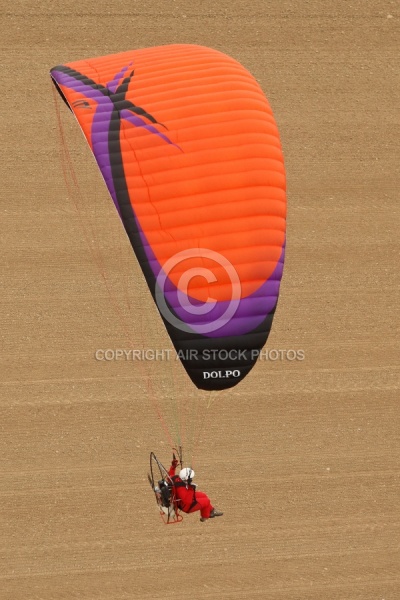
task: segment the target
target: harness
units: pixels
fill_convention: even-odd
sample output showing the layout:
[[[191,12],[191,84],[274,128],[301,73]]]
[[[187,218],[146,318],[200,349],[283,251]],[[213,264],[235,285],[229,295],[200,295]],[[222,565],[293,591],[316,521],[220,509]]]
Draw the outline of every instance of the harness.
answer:
[[[178,475],[174,475],[171,479],[172,479],[174,487],[178,488],[180,487],[184,487],[188,489],[186,484],[180,479]],[[196,490],[197,489],[193,488],[193,500],[187,512],[190,512],[194,507],[197,503],[196,494]]]

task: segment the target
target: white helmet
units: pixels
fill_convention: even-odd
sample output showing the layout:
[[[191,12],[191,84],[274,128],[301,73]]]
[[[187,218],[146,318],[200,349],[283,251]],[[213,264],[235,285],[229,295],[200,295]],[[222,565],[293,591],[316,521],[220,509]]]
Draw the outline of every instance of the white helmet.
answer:
[[[184,468],[179,472],[179,476],[182,481],[187,481],[188,479],[192,480],[195,476],[195,472],[190,468]]]

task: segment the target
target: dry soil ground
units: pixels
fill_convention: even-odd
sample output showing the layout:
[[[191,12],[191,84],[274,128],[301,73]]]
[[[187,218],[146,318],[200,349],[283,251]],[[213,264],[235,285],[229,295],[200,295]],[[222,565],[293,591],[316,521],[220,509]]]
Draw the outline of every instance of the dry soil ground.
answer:
[[[120,2],[59,0],[38,2],[1,0],[2,131],[1,142],[1,284],[0,595],[3,600],[151,600],[155,599],[394,600],[400,599],[399,430],[399,139],[399,85],[400,15],[398,2],[378,0],[253,0]],[[156,514],[145,477],[150,449],[169,459],[161,428],[145,393],[149,367],[124,362],[101,363],[92,358],[95,348],[127,348],[128,342],[117,322],[109,295],[88,250],[72,195],[66,189],[60,165],[56,118],[48,68],[72,60],[136,48],[177,42],[198,43],[219,49],[238,59],[255,75],[271,102],[281,133],[288,175],[288,253],[281,298],[268,348],[305,350],[305,361],[261,362],[243,384],[213,404],[199,450],[196,466],[199,482],[225,511],[223,518],[202,525],[195,516],[176,527],[163,527]],[[94,212],[109,271],[117,251],[132,305],[123,307],[124,319],[141,312],[143,328],[154,336],[152,346],[168,344],[165,333],[154,333],[154,308],[142,303],[143,280],[127,283],[133,259],[83,138],[65,110],[63,122],[72,144],[82,188],[95,201]],[[174,384],[191,394],[180,370]],[[114,295],[119,282],[111,278]]]

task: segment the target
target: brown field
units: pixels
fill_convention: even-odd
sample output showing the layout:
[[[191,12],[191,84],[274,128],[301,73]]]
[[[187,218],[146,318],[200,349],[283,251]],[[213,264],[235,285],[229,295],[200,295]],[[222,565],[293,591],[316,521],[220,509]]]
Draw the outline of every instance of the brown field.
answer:
[[[120,2],[57,0],[36,3],[1,0],[2,128],[1,244],[0,563],[0,596],[2,600],[180,600],[398,600],[400,596],[400,484],[399,271],[400,259],[399,176],[400,135],[399,90],[400,11],[396,1],[254,0]],[[288,180],[288,251],[281,296],[268,348],[305,350],[304,361],[261,361],[242,384],[220,397],[209,409],[196,460],[197,481],[225,513],[223,518],[200,524],[197,515],[187,516],[181,525],[166,527],[160,522],[146,478],[149,451],[154,449],[166,463],[170,453],[148,395],[158,391],[166,399],[172,387],[185,398],[195,395],[178,364],[172,378],[166,365],[95,361],[96,348],[129,348],[147,340],[150,347],[168,348],[168,338],[157,324],[156,310],[146,299],[145,286],[85,141],[64,106],[60,111],[86,206],[96,224],[98,246],[108,274],[108,290],[87,246],[74,191],[68,191],[63,175],[56,115],[48,71],[54,65],[97,55],[175,42],[208,45],[235,57],[254,74],[271,102],[282,137]],[[118,319],[111,299],[123,297]]]

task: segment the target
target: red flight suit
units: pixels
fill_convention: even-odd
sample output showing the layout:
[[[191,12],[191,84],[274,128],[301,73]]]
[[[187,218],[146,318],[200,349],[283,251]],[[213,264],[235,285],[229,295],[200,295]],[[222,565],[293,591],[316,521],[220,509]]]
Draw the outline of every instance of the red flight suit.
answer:
[[[202,518],[210,518],[210,514],[213,509],[213,507],[210,500],[206,494],[196,490],[195,486],[186,483],[175,474],[176,467],[170,465],[169,474],[174,484],[175,494],[178,501],[179,499],[178,505],[179,509],[186,513],[192,513],[200,510]]]

